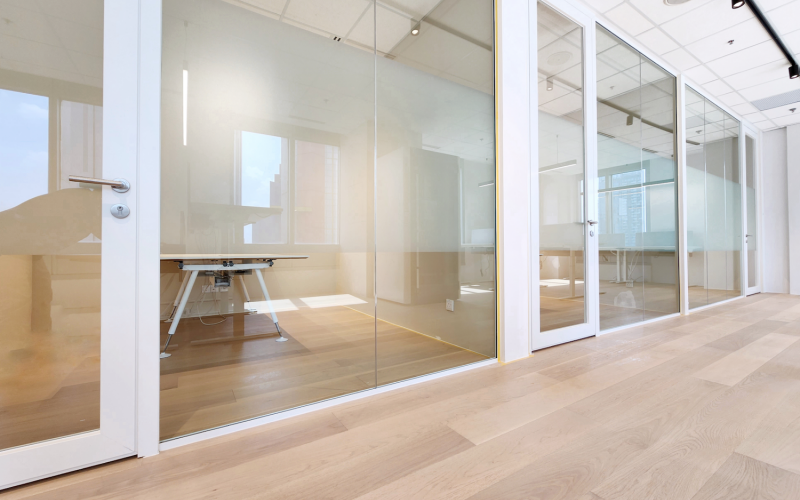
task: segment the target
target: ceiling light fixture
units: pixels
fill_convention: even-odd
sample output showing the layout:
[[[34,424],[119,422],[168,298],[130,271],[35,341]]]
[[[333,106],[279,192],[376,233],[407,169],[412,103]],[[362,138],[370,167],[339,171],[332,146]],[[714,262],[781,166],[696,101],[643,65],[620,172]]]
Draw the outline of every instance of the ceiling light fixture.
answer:
[[[547,78],[546,83],[546,90],[548,91],[552,91],[554,87],[552,78]]]
[[[626,121],[626,125],[628,126],[632,126],[633,124],[633,119],[634,119],[632,115],[628,115]]]
[[[727,43],[730,45],[732,45],[734,42],[734,40],[729,40]]]
[[[746,3],[755,16],[776,44],[790,64],[789,71],[790,80],[800,77],[800,70],[792,52],[786,46],[758,6],[754,0],[732,0],[732,8],[736,9],[742,6]]]
[[[796,108],[791,108],[789,111],[793,113],[796,111]]]
[[[410,33],[413,37],[414,36],[418,35],[420,31],[419,26],[420,25],[418,25],[413,28],[412,29]]]

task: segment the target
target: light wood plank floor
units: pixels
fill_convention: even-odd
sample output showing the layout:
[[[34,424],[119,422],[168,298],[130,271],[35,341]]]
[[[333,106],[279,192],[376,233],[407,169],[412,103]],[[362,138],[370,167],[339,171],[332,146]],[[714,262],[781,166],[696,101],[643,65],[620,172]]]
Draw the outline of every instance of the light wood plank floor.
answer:
[[[145,498],[170,500],[208,498],[331,499],[670,499],[800,499],[800,297],[761,294],[693,314],[551,348],[519,362],[482,368],[170,451],[148,459],[129,459],[10,490],[4,498],[71,499]]]

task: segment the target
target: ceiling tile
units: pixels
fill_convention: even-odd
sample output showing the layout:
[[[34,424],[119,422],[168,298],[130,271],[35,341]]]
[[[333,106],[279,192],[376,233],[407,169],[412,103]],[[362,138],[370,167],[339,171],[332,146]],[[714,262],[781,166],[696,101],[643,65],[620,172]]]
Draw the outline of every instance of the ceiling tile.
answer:
[[[622,0],[593,0],[590,6],[599,12],[603,13],[618,5],[624,1]]]
[[[241,0],[242,3],[249,4],[264,10],[277,14],[281,14],[286,4],[287,0]]]
[[[685,14],[662,25],[662,29],[683,45],[688,45],[713,34],[751,19],[752,15],[748,9],[731,9],[730,2],[717,0],[707,3]]]
[[[767,13],[767,17],[774,28],[779,34],[786,34],[794,31],[800,28],[798,25],[798,20],[800,20],[800,2],[796,1],[792,1]]]
[[[762,9],[762,11],[769,11],[795,0],[759,0],[759,5]]]
[[[786,116],[773,119],[772,122],[778,126],[787,126],[796,124],[800,123],[800,116],[794,116],[797,114],[790,116]]]
[[[291,0],[285,12],[285,17],[317,29],[340,36],[346,35],[370,4],[367,0],[338,0],[334,3],[327,0]]]
[[[726,77],[724,81],[736,89],[744,89],[756,85],[787,77],[787,65],[785,60],[772,61],[773,62],[740,72]]]
[[[401,41],[407,36],[410,36],[410,31],[413,26],[413,21],[394,12],[384,8],[379,5],[377,19],[377,49],[382,52],[388,53]],[[370,48],[375,42],[375,31],[373,27],[375,19],[371,5],[355,27],[347,37]],[[421,31],[428,27],[423,25]]]
[[[679,71],[684,71],[699,65],[700,63],[684,49],[680,48],[674,51],[661,55],[665,60]]]
[[[740,104],[730,107],[733,111],[741,115],[744,115],[754,113],[758,113],[758,109],[750,103],[747,102]]]
[[[800,116],[800,102],[791,104],[763,111],[763,113],[768,119],[773,119],[785,116],[789,116],[793,115]],[[790,111],[795,108],[794,112]]]
[[[743,103],[747,102],[742,96],[735,92],[731,92],[720,96],[717,98],[726,105],[729,106],[734,106]]]
[[[704,83],[703,86],[710,93],[715,96],[726,94],[734,90],[723,81],[718,79],[710,82]]]
[[[752,18],[744,22],[704,38],[687,46],[686,49],[701,61],[706,62],[735,53],[771,39],[756,18]],[[729,44],[729,40],[733,40],[733,44]]]
[[[631,35],[635,36],[653,27],[653,25],[642,15],[627,3],[623,3],[605,14],[607,18]]]
[[[718,77],[705,66],[703,65],[687,70],[683,74],[696,83],[701,84],[717,79]]]
[[[628,0],[633,5],[652,21],[658,25],[662,24],[681,15],[696,9],[701,5],[708,2],[708,0],[695,0],[683,4],[675,5],[666,5],[662,1],[648,0]]]
[[[658,28],[654,28],[643,33],[637,36],[637,40],[641,41],[645,45],[656,54],[660,55],[678,48],[678,45]]]
[[[770,82],[744,89],[739,91],[742,96],[750,102],[783,93],[800,89],[800,82],[797,78],[793,80],[786,77]]]
[[[721,77],[728,76],[739,72],[745,69],[750,68],[770,62],[779,60],[785,58],[773,41],[770,40],[707,63],[709,68]]]

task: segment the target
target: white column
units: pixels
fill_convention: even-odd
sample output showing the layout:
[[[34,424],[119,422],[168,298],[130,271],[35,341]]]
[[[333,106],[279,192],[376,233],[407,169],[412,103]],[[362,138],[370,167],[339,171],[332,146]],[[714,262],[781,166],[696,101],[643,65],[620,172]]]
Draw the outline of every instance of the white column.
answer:
[[[525,0],[497,0],[498,33],[497,38],[497,137],[497,171],[496,194],[497,198],[498,306],[498,357],[501,362],[510,362],[530,355],[529,326],[532,321],[538,322],[538,293],[531,297],[531,279],[538,284],[538,266],[531,266],[531,245],[538,247],[538,235],[531,235],[528,216],[531,198],[529,190],[531,186],[530,169],[531,139],[537,135],[530,125],[530,75],[529,20],[529,2]],[[534,24],[536,10],[535,3],[530,3]],[[531,42],[535,46],[535,36]]]

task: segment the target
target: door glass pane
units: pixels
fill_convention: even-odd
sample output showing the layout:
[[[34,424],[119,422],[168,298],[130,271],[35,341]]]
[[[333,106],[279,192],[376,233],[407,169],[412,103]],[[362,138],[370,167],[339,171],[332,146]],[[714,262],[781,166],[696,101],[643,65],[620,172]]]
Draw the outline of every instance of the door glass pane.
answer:
[[[679,297],[677,255],[677,203],[675,153],[675,78],[599,25],[597,29],[598,94],[599,276],[600,330],[609,329],[679,312]]]
[[[688,197],[687,230],[689,305],[691,309],[741,295],[741,247],[742,243],[741,196],[741,186],[739,164],[739,122],[693,90],[687,87],[687,191]]]
[[[377,213],[377,381],[379,385],[495,357],[495,206],[493,0],[462,0],[446,2],[420,2],[416,0],[397,0],[389,5],[377,2]]]
[[[80,10],[64,2],[55,2],[44,11],[35,2],[18,2],[2,7],[3,40],[0,55],[0,250],[0,270],[7,284],[0,292],[0,450],[99,428],[100,386],[101,188],[69,182],[68,175],[102,177],[102,133],[103,1],[85,2]]]
[[[751,136],[746,136],[745,143],[746,174],[747,212],[747,228],[746,241],[747,245],[748,281],[748,287],[754,287],[758,286],[758,260],[757,249],[758,238],[756,194],[757,184],[755,158],[755,141]]]
[[[584,185],[585,173],[583,89],[583,30],[579,25],[541,3],[537,3],[538,23],[538,105],[539,202],[540,332],[548,331],[586,322],[584,294],[585,258],[585,220]]]
[[[163,254],[225,254],[237,264],[249,261],[241,255],[308,255],[304,260],[275,260],[272,268],[240,275],[198,277],[161,366],[161,438],[168,439],[375,387],[374,246],[374,21],[369,2],[303,2],[227,2],[220,0],[167,0],[163,1],[161,250]],[[162,261],[162,343],[166,341],[181,284],[187,275],[174,261]],[[271,305],[286,341],[282,342],[269,310]],[[264,295],[256,272],[262,272],[269,299]]]

